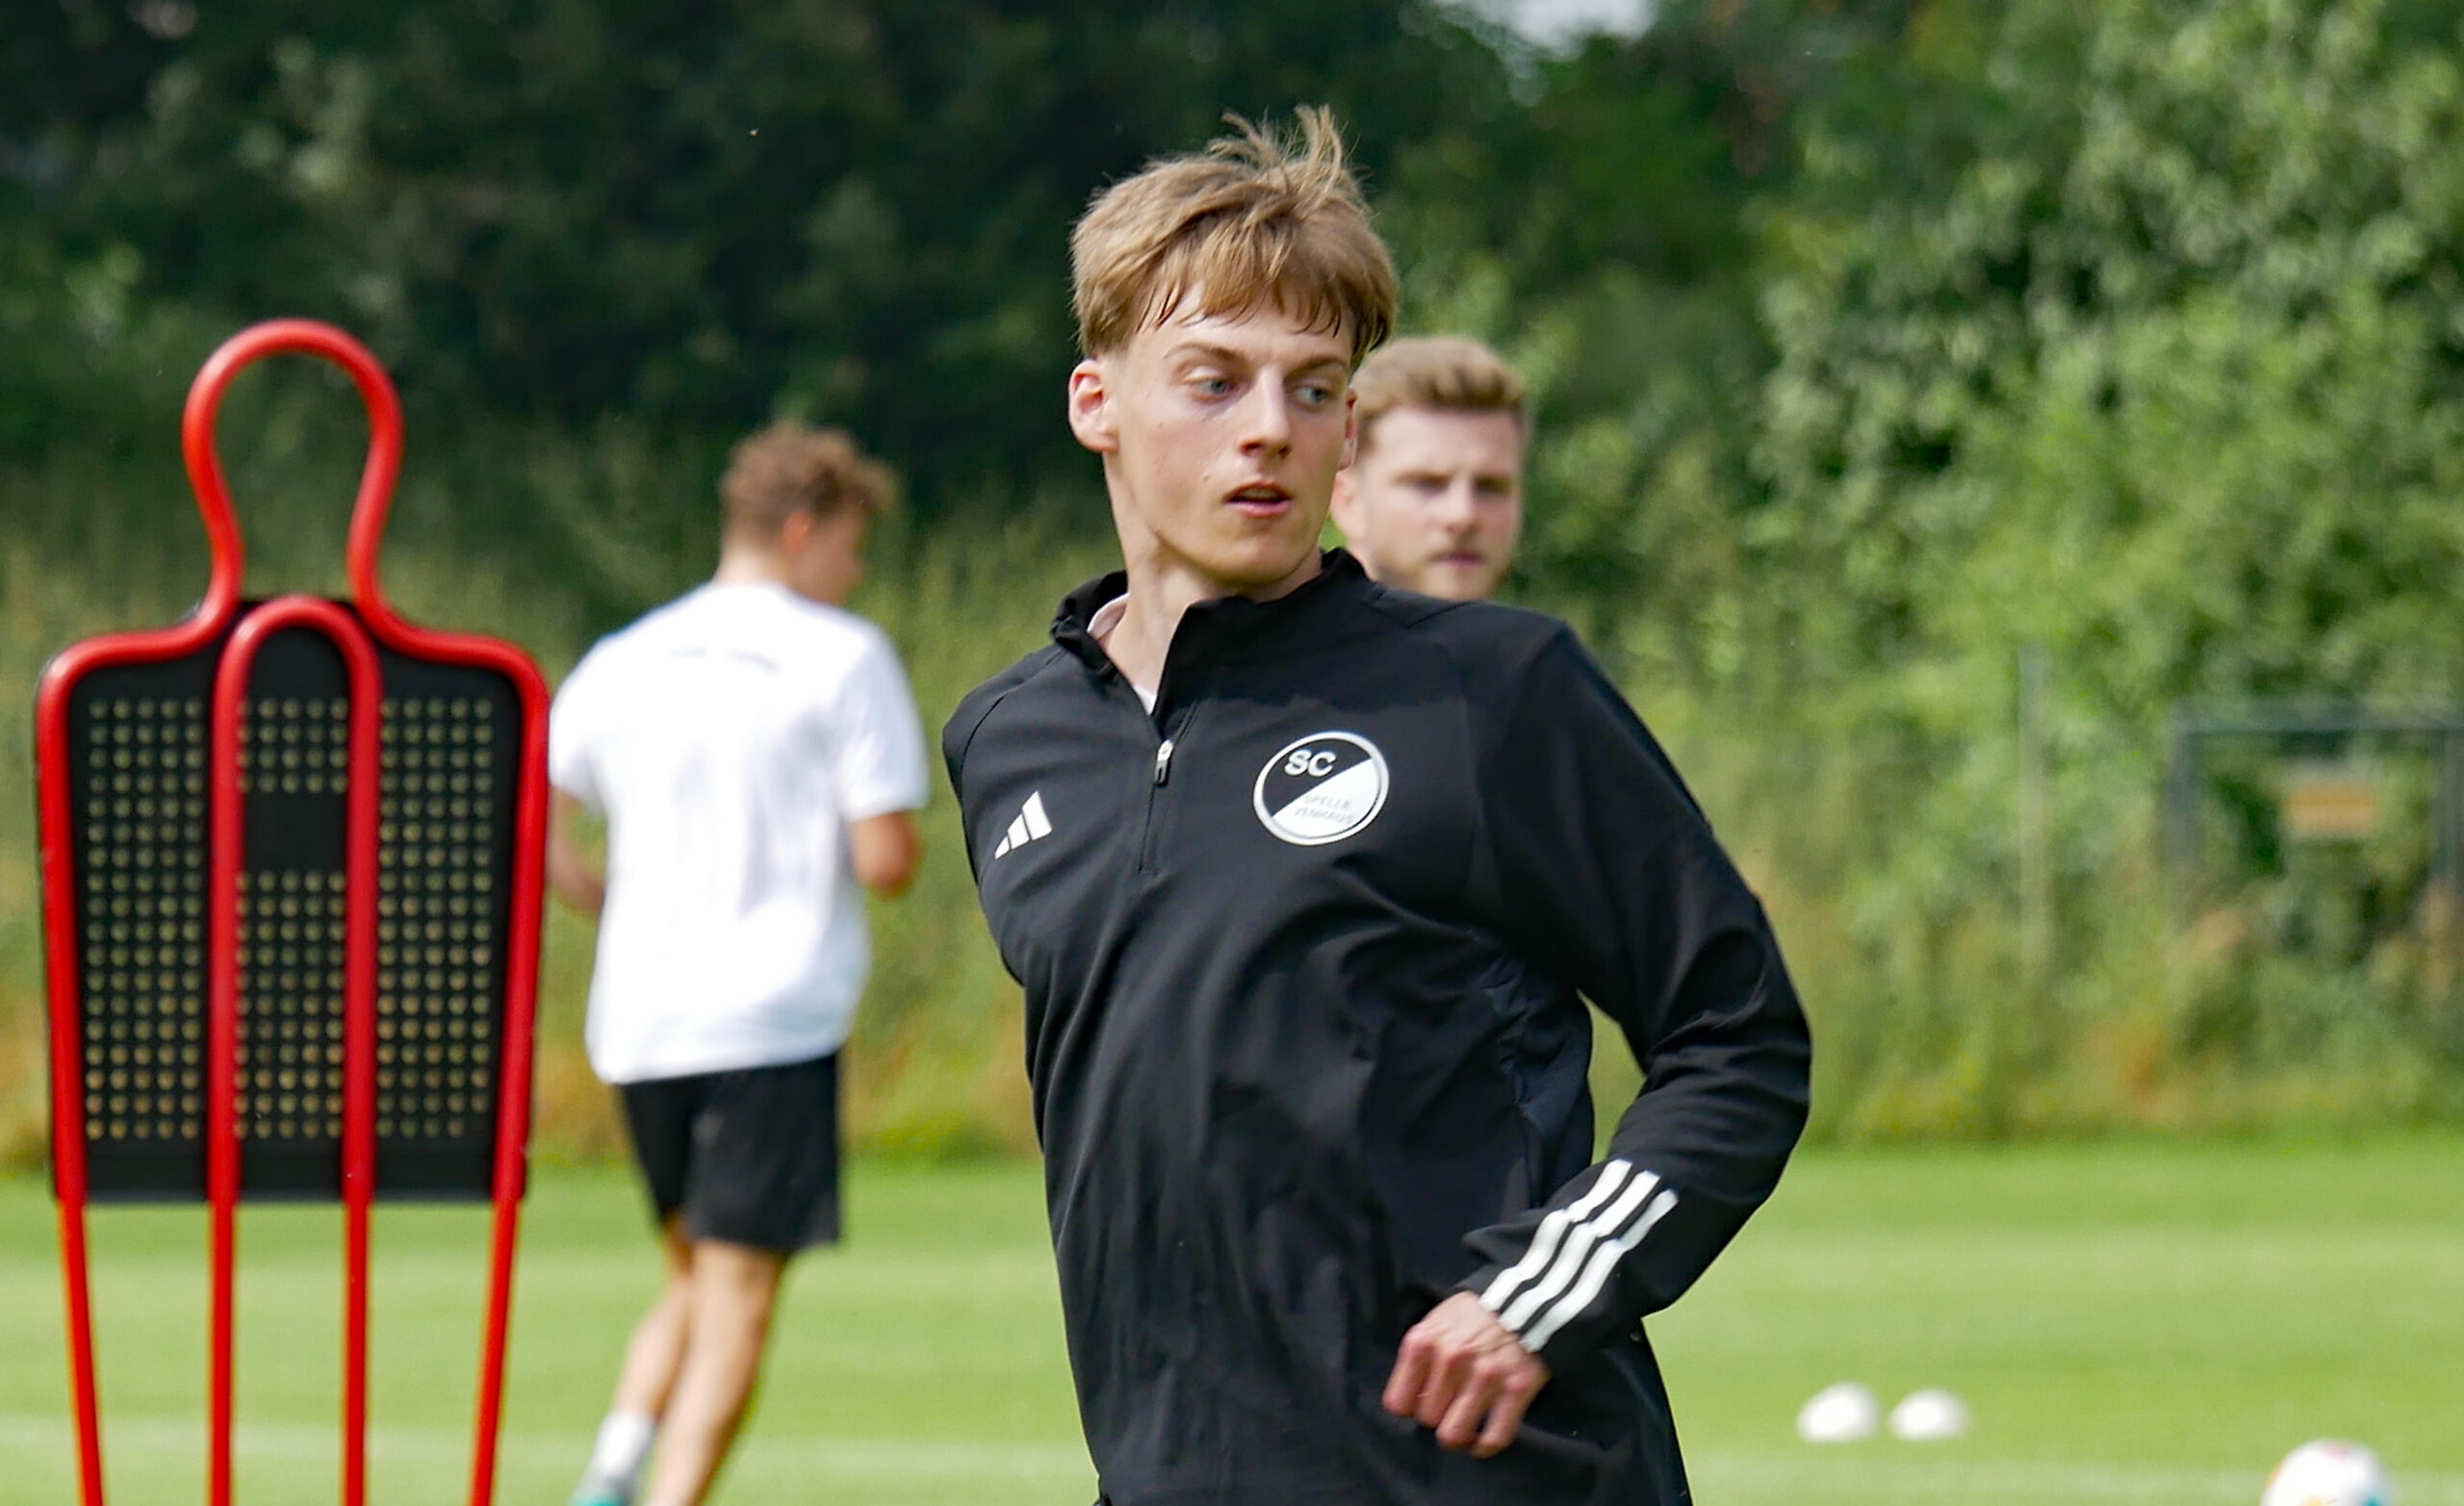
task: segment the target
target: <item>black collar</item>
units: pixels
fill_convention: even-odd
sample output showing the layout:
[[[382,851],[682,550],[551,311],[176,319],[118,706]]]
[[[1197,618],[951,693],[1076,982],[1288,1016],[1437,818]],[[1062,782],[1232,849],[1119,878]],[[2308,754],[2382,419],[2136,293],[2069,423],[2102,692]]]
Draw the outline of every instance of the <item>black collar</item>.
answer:
[[[1235,595],[1200,601],[1190,607],[1177,625],[1167,658],[1167,680],[1178,677],[1196,665],[1269,645],[1305,627],[1330,609],[1373,588],[1357,560],[1343,549],[1322,551],[1320,574],[1285,595],[1267,601]],[[1093,618],[1103,607],[1128,592],[1126,572],[1116,571],[1080,586],[1064,598],[1051,627],[1052,638],[1101,675],[1118,672],[1091,630]]]

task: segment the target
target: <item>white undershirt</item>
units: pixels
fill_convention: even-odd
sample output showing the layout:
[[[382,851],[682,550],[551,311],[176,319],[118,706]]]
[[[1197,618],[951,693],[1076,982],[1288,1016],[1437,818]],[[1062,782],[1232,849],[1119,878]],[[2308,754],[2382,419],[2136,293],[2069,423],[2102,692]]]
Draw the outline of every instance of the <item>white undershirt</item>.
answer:
[[[1106,603],[1093,614],[1089,625],[1091,635],[1109,651],[1109,639],[1125,616],[1129,599],[1125,593]],[[1151,713],[1156,705],[1157,689],[1139,683],[1124,674],[1145,709]]]

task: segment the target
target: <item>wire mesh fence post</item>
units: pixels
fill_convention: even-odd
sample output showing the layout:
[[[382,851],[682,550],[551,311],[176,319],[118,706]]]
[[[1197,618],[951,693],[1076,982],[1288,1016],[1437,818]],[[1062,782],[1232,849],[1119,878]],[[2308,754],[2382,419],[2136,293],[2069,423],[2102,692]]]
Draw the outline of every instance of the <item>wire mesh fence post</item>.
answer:
[[[2052,806],[2046,707],[2047,656],[2041,644],[2028,644],[2019,651],[2018,868],[2022,978],[2032,993],[2040,993],[2050,981],[2054,932],[2051,843]]]

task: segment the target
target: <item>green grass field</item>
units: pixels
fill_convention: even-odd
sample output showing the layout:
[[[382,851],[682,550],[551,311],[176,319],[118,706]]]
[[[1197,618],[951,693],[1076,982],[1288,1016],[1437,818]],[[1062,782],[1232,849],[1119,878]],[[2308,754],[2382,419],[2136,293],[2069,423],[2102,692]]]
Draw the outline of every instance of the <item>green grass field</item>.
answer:
[[[1917,1500],[2054,1506],[2089,1501],[2251,1503],[2274,1456],[2311,1435],[2359,1436],[2389,1462],[2405,1506],[2464,1506],[2464,1138],[2448,1134],[2345,1144],[2189,1144],[1832,1153],[1805,1157],[1775,1202],[1692,1295],[1655,1324],[1706,1506],[1851,1506]],[[850,1501],[887,1506],[1086,1506],[1092,1482],[1076,1436],[1034,1171],[1023,1167],[914,1169],[865,1165],[852,1181],[852,1243],[798,1268],[759,1411],[717,1498],[724,1506]],[[654,1270],[630,1185],[612,1172],[543,1172],[532,1198],[516,1317],[500,1500],[560,1503],[599,1412],[629,1320],[651,1291]],[[201,1478],[202,1218],[184,1211],[110,1211],[96,1217],[98,1317],[115,1500],[143,1506],[199,1498]],[[480,1216],[464,1211],[391,1211],[380,1214],[374,1497],[389,1506],[458,1500],[477,1312]],[[330,1211],[264,1209],[243,1218],[241,1498],[244,1506],[302,1506],[333,1498],[337,1220]],[[50,1506],[74,1500],[50,1210],[38,1184],[0,1183],[0,1504]],[[1961,1442],[1806,1446],[1792,1435],[1795,1408],[1821,1385],[1854,1377],[1890,1400],[1918,1385],[1947,1386],[1970,1401],[1977,1423]]]

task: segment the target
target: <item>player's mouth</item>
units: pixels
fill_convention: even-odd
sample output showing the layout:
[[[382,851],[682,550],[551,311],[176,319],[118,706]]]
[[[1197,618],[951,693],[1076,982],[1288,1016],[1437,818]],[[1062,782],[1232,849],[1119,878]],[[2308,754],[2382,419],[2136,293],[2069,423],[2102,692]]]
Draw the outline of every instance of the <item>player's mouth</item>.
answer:
[[[1462,570],[1476,570],[1484,568],[1487,562],[1485,556],[1475,551],[1457,550],[1445,553],[1437,557],[1436,563],[1442,566]]]
[[[1291,494],[1281,486],[1269,482],[1256,482],[1236,489],[1226,495],[1226,504],[1247,517],[1264,519],[1279,516],[1290,508],[1292,501]]]

